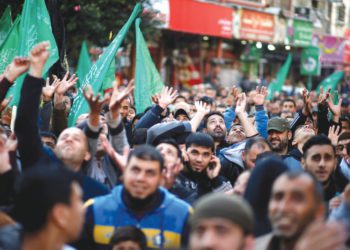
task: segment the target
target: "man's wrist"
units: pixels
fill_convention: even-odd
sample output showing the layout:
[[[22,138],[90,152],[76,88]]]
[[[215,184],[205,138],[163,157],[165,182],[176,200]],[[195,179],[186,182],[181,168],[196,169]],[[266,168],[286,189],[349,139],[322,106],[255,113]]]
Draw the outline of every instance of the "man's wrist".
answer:
[[[29,75],[30,75],[37,78],[42,78],[42,74],[43,68],[41,69],[34,68],[30,68]]]

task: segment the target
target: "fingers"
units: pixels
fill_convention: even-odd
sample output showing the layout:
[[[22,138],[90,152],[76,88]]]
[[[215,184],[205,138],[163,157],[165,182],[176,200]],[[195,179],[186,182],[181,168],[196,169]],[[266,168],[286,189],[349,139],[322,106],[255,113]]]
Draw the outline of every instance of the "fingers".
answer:
[[[45,51],[49,49],[50,47],[50,43],[47,41],[43,41],[45,42],[42,42],[38,44],[33,47],[30,53],[33,55],[37,55],[41,53],[43,51]]]

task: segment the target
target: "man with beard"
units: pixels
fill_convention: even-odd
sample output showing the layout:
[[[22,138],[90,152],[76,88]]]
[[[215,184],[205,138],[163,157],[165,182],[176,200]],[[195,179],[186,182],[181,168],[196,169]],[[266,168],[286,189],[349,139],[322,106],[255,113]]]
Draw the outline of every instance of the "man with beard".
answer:
[[[322,184],[325,196],[325,201],[328,201],[335,196],[336,196],[337,192],[342,193],[343,189],[340,185],[340,181],[336,180],[334,173],[337,166],[337,162],[335,153],[335,149],[330,140],[330,139],[323,135],[319,135],[311,138],[304,144],[303,149],[303,153],[302,164],[305,170],[309,172],[315,176],[318,181]]]
[[[147,238],[147,247],[160,249],[169,248],[177,249],[186,239],[186,223],[190,210],[190,206],[186,203],[180,200],[166,190],[160,187],[164,165],[163,159],[158,150],[151,146],[147,145],[141,145],[131,152],[128,157],[127,164],[123,176],[123,185],[116,186],[112,191],[110,195],[102,196],[89,201],[85,204],[88,208],[85,230],[81,241],[78,247],[80,249],[109,249],[109,243],[115,229],[124,226],[136,226],[144,232]]]
[[[203,195],[212,192],[225,191],[229,191],[233,188],[230,183],[225,181],[225,178],[219,174],[220,172],[221,166],[219,158],[214,155],[214,142],[211,136],[204,133],[193,133],[186,138],[186,153],[184,156],[185,161],[184,168],[177,177],[175,184],[172,189],[172,192],[182,199],[191,204]]]
[[[273,152],[274,152],[281,156],[291,171],[292,170],[297,170],[297,171],[301,170],[300,162],[288,154],[289,142],[292,138],[292,132],[290,128],[290,125],[287,119],[279,117],[275,117],[269,120],[267,129],[268,135],[267,139]]]
[[[272,226],[272,233],[262,236],[256,240],[255,250],[266,250],[275,249],[279,250],[310,249],[303,246],[300,241],[307,228],[317,221],[322,221],[324,217],[325,208],[323,204],[323,196],[322,187],[314,177],[308,173],[304,172],[286,172],[277,178],[274,183],[269,203],[269,216]],[[320,239],[323,245],[330,245],[339,246],[339,241],[343,243],[346,239],[346,234],[339,230],[337,237],[332,234]],[[327,230],[327,225],[323,224],[320,226]],[[339,249],[330,247],[324,249]]]
[[[207,133],[208,134],[213,138],[215,146],[215,151],[217,156],[219,152],[222,148],[223,148],[228,146],[225,140],[227,130],[226,129],[224,117],[222,113],[218,112],[210,112],[204,119],[204,127],[203,132]]]

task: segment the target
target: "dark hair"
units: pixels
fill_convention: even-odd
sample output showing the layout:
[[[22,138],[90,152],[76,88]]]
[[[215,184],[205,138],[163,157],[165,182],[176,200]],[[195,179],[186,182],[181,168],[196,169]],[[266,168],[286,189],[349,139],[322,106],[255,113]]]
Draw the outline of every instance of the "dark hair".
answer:
[[[289,98],[282,100],[282,107],[284,103],[288,102],[292,102],[294,106],[295,107],[296,107],[296,103],[293,99]]]
[[[141,249],[144,250],[146,249],[146,237],[142,231],[142,230],[134,226],[124,226],[115,229],[111,238],[110,243],[113,246],[122,242],[129,241],[131,241],[138,244]]]
[[[170,138],[166,139],[165,139],[158,141],[156,145],[154,146],[157,146],[162,143],[171,145],[175,147],[177,151],[177,155],[181,160],[182,162],[182,154],[181,150],[178,145],[178,144],[174,139]]]
[[[24,173],[21,179],[17,193],[15,197],[14,208],[14,217],[22,226],[25,233],[34,233],[39,231],[46,225],[49,214],[55,205],[61,203],[69,205],[71,196],[73,182],[78,182],[76,175],[63,166],[60,165],[52,168],[43,168],[43,166],[37,167]]]
[[[204,128],[208,127],[207,126],[207,124],[209,117],[210,117],[214,115],[217,115],[223,118],[224,120],[224,116],[221,112],[217,111],[214,111],[209,113],[204,117],[203,122]]]
[[[129,153],[127,161],[129,162],[132,157],[136,157],[136,158],[148,161],[155,161],[159,162],[160,166],[160,170],[163,170],[164,166],[164,161],[162,156],[158,150],[154,147],[150,145],[148,145],[144,144],[146,145],[141,145],[139,146]]]
[[[176,102],[178,99],[183,98],[185,100],[187,100],[185,96],[181,95],[179,95],[175,98],[174,102]]]
[[[317,201],[321,203],[323,202],[324,198],[324,193],[322,185],[316,178],[315,176],[308,172],[302,171],[288,171],[284,173],[280,176],[286,176],[288,179],[292,180],[300,177],[305,176],[309,177],[312,181],[314,185],[314,196]]]
[[[189,135],[186,139],[186,149],[187,149],[193,145],[198,146],[204,147],[211,148],[213,153],[215,150],[215,146],[213,138],[209,135],[204,133],[198,132],[197,132]]]
[[[328,145],[332,147],[334,155],[335,153],[335,149],[333,145],[332,144],[330,139],[324,135],[317,135],[310,138],[310,139],[306,141],[302,149],[303,151],[303,157],[306,158],[307,152],[312,146],[319,145]]]
[[[141,145],[146,143],[147,135],[147,128],[138,128],[136,129],[135,129],[132,135],[131,141],[131,145],[134,147],[135,146]]]
[[[212,105],[214,104],[214,100],[211,98],[207,96],[203,96],[199,101],[201,101],[207,104]]]
[[[343,140],[349,140],[350,138],[350,132],[344,132],[340,134],[338,138],[338,142],[342,141]]]
[[[45,137],[52,138],[55,142],[55,143],[57,142],[57,138],[55,134],[51,132],[47,131],[40,131],[40,137]]]
[[[263,137],[257,136],[258,137],[249,138],[246,142],[244,150],[247,154],[256,143],[258,147],[262,149],[263,148],[266,146],[271,149],[270,145],[269,144]]]

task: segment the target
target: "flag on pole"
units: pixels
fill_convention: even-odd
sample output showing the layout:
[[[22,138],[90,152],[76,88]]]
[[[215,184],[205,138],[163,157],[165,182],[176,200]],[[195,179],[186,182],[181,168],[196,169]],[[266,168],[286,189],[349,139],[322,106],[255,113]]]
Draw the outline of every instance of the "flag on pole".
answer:
[[[283,65],[279,70],[276,75],[276,79],[268,85],[268,95],[267,99],[270,100],[271,100],[276,92],[279,93],[282,91],[282,88],[288,75],[292,59],[292,56],[290,52],[284,64]]]
[[[31,49],[37,44],[44,41],[49,41],[50,45],[50,55],[44,67],[43,74],[46,74],[50,68],[59,58],[58,50],[54,36],[52,32],[50,17],[45,4],[44,0],[25,0],[22,11],[22,18],[20,23],[19,34],[19,43],[18,56],[28,56]],[[10,104],[11,106],[18,105],[20,97],[20,93],[23,82],[25,76],[23,75],[16,80],[14,85],[13,85],[8,93],[13,95],[13,98]]]
[[[8,65],[12,62],[13,58],[17,55],[19,43],[19,31],[20,19],[21,19],[20,15],[18,15],[14,23],[3,42],[0,46],[0,74],[2,74],[7,66]]]
[[[76,73],[79,79],[77,84],[76,87],[79,88],[86,75],[87,75],[92,65],[91,59],[90,58],[86,41],[83,41],[81,48],[79,57],[78,62]]]
[[[0,19],[0,45],[1,45],[3,41],[4,41],[8,33],[12,26],[11,8],[12,7],[8,6],[7,7],[3,13],[3,14]]]
[[[344,75],[344,71],[336,71],[330,75],[321,82],[318,86],[316,90],[316,93],[319,94],[320,88],[322,86],[324,91],[328,91],[328,89],[331,89],[331,93],[333,93],[336,89],[339,82],[343,79]]]
[[[131,15],[128,20],[107,48],[94,65],[93,64],[88,73],[82,83],[74,100],[72,108],[68,118],[68,126],[74,126],[77,119],[80,115],[89,112],[89,108],[88,104],[83,95],[83,90],[87,85],[88,83],[91,84],[93,91],[95,94],[101,91],[103,81],[111,64],[111,63],[114,58],[117,51],[125,37],[132,23],[140,12],[141,10],[141,6],[139,3],[135,6]]]
[[[151,100],[151,96],[161,91],[164,86],[158,71],[153,62],[146,43],[143,36],[139,26],[141,21],[139,17],[135,22],[136,40],[136,59],[135,82],[135,91],[134,89],[135,106],[137,113],[145,112],[143,111],[152,104]]]

